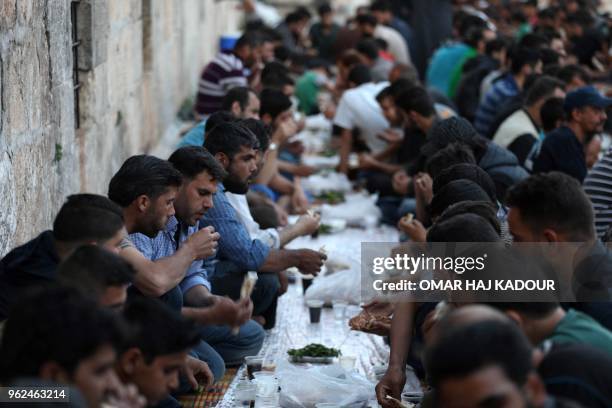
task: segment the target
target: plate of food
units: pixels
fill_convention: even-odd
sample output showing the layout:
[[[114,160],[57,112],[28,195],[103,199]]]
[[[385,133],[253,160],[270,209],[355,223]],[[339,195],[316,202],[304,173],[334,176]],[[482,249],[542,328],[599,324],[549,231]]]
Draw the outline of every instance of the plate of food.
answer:
[[[340,349],[329,348],[323,345],[315,343],[312,343],[300,349],[289,349],[287,352],[290,357],[290,361],[294,363],[302,363],[325,364],[331,364],[335,358],[341,355]]]
[[[368,313],[367,311],[363,310],[363,311],[349,320],[349,326],[353,330],[376,334],[382,334],[386,335],[390,329],[391,323],[391,317]]]

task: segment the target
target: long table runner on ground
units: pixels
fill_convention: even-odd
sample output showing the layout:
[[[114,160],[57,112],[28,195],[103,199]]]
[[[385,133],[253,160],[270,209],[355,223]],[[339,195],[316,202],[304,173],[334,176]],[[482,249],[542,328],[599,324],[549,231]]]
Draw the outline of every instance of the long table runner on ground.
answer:
[[[310,324],[308,310],[304,303],[300,277],[297,282],[289,286],[288,292],[279,299],[276,327],[268,332],[260,355],[265,356],[266,360],[273,360],[277,366],[287,361],[287,349],[299,348],[311,343],[320,343],[340,350],[343,356],[352,356],[356,358],[355,369],[374,383],[375,367],[384,365],[388,358],[388,348],[381,337],[360,332],[351,331],[348,326],[348,319],[359,312],[359,306],[350,306],[342,319],[336,318],[332,309],[327,308],[323,310],[320,324]],[[342,259],[343,256],[359,257],[361,242],[398,242],[397,230],[389,227],[376,227],[365,229],[349,228],[336,234],[322,235],[315,239],[308,237],[302,237],[291,243],[290,248],[308,248],[317,250],[323,246],[331,257]],[[235,387],[246,375],[245,367],[241,367],[222,400],[218,403],[217,408],[229,408],[235,406],[234,395]]]

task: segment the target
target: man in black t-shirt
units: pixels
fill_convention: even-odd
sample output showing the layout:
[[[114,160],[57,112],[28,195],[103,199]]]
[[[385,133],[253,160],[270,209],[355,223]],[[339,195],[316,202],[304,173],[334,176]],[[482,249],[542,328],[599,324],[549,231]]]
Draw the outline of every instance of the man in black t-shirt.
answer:
[[[543,143],[540,153],[535,160],[533,169],[535,173],[554,171],[560,171],[573,177],[582,183],[587,173],[587,168],[584,150],[584,146],[588,143],[593,136],[603,131],[603,126],[607,118],[605,109],[612,105],[612,98],[603,97],[593,86],[585,86],[577,89],[567,94],[564,104],[567,120],[566,125],[559,128],[549,134]]]
[[[77,194],[69,196],[57,215],[53,224],[53,229],[45,231],[37,237],[21,246],[15,248],[0,260],[0,320],[6,319],[9,311],[17,299],[21,298],[27,289],[46,285],[56,280],[58,264],[80,246],[86,244],[92,244],[99,245],[115,252],[125,235],[125,231],[121,209],[106,197],[92,194]]]

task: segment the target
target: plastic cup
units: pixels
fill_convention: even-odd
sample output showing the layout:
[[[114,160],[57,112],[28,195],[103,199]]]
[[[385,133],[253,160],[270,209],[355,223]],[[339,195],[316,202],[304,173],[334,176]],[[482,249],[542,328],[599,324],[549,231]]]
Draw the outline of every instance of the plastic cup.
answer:
[[[345,312],[347,305],[347,303],[343,301],[333,301],[332,306],[333,304],[333,308],[335,319],[338,320],[342,320],[344,317]]]
[[[279,401],[279,396],[277,395],[269,396],[265,396],[258,394],[257,393],[255,404],[255,408],[276,408],[280,405],[278,403]]]
[[[255,356],[247,356],[246,358],[245,356],[245,361],[247,368],[247,373],[250,380],[252,380],[255,378],[254,375],[256,372],[260,372],[262,369],[263,361],[263,357]]]
[[[303,293],[305,294],[308,288],[312,283],[314,278],[312,275],[302,275],[302,283]]]
[[[324,302],[319,300],[310,300],[306,302],[309,309],[310,319],[310,323],[318,323],[320,322],[321,312],[323,305]]]
[[[424,395],[423,392],[417,391],[406,391],[401,394],[401,402],[406,403],[414,404],[414,406],[418,406],[422,401]]]
[[[234,399],[237,405],[241,407],[248,407],[253,408],[255,404],[256,394],[257,389],[255,384],[245,381],[237,384],[234,393]]]
[[[257,397],[271,397],[277,394],[278,390],[278,380],[272,372],[264,372],[263,371],[254,373],[255,378],[254,380],[257,387]]]

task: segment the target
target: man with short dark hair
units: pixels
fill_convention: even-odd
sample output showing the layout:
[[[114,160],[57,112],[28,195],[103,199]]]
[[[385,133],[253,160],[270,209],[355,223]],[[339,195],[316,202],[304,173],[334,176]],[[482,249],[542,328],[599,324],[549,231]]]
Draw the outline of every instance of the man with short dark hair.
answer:
[[[52,230],[45,231],[36,238],[12,250],[0,262],[0,320],[6,319],[9,308],[23,295],[26,289],[50,284],[57,279],[57,268],[60,262],[65,259],[80,246],[86,244],[99,245],[111,251],[117,251],[121,241],[125,235],[125,230],[121,209],[106,197],[92,194],[76,194],[68,197],[55,218]]]
[[[366,61],[366,65],[370,68],[370,72],[372,76],[372,80],[375,82],[389,81],[389,75],[394,66],[392,62],[381,57],[379,51],[379,47],[375,41],[371,39],[365,39],[358,42],[355,48],[364,59]]]
[[[246,195],[226,192],[225,195],[249,233],[251,238],[260,240],[272,248],[279,249],[297,237],[309,235],[316,231],[319,226],[320,217],[304,213],[294,224],[284,226],[278,229],[274,227],[262,228],[254,218],[263,212],[272,210],[274,212],[277,207],[273,202],[254,191],[249,191]],[[276,150],[269,151],[270,140],[268,136],[269,128],[261,121],[253,119],[248,119],[240,122],[240,124],[250,130],[256,137],[259,143],[257,155],[258,166],[256,180],[260,175],[263,180],[268,177],[265,173],[269,173],[270,177],[274,177],[273,173],[277,172],[276,167]],[[278,219],[276,224],[281,223]],[[263,207],[268,207],[264,211]],[[274,214],[278,218],[278,214]]]
[[[425,357],[428,376],[434,389],[432,396],[434,405],[449,408],[489,406],[490,404],[526,408],[563,407],[576,407],[573,403],[550,397],[547,393],[542,380],[536,372],[533,362],[532,349],[528,341],[515,325],[508,321],[489,320],[458,327],[447,331],[428,349]]]
[[[223,98],[229,90],[237,86],[247,86],[249,69],[254,65],[256,61],[255,49],[258,45],[256,36],[252,33],[246,32],[237,41],[232,51],[219,53],[204,69],[201,76],[195,106],[195,113],[201,117],[206,118],[211,114],[221,109],[222,102]]]
[[[361,137],[373,155],[380,153],[387,147],[385,142],[377,136],[386,130],[389,126],[376,99],[376,97],[381,90],[388,86],[387,82],[373,83],[368,68],[364,65],[358,64],[351,69],[348,77],[350,89],[344,92],[339,102],[333,123],[341,129],[340,163],[339,170],[344,173],[348,173],[349,167],[348,158],[353,146],[353,131],[359,131]]]
[[[398,31],[379,22],[377,18],[372,14],[359,14],[356,18],[357,27],[363,37],[370,38],[379,38],[383,40],[387,43],[389,52],[393,55],[394,59],[399,63],[406,64],[411,64],[411,60],[407,42],[404,39]]]
[[[567,94],[564,104],[564,108],[566,115],[566,125],[550,133],[543,143],[539,154],[534,162],[534,172],[560,171],[573,177],[582,183],[587,173],[587,167],[584,148],[595,135],[603,131],[603,126],[607,118],[606,109],[612,105],[612,98],[603,97],[593,86],[587,86],[575,90]]]
[[[572,288],[579,302],[571,306],[591,316],[608,329],[612,329],[612,307],[610,303],[610,289],[612,285],[612,257],[596,236],[594,227],[592,206],[588,198],[577,181],[559,171],[533,175],[514,186],[508,192],[506,202],[509,208],[508,219],[509,227],[515,242],[541,242],[584,243],[578,252],[565,251],[550,261],[562,265],[573,265]]]
[[[55,287],[36,291],[22,298],[11,312],[5,325],[0,350],[0,382],[5,386],[19,380],[38,379],[64,386],[74,386],[81,392],[89,407],[100,407],[122,387],[113,369],[117,354],[123,342],[125,333],[116,315],[110,311],[99,309],[93,300],[88,300],[74,289],[62,287]]]
[[[306,50],[303,43],[304,37],[304,31],[310,20],[311,16],[310,12],[305,7],[298,7],[287,15],[282,23],[281,23],[274,29],[282,37],[282,45],[288,49],[291,54],[298,55],[304,54]]]
[[[237,302],[212,294],[207,270],[214,268],[209,260],[202,262],[193,262],[180,286],[184,301],[183,315],[203,325],[200,330],[202,338],[221,355],[226,364],[242,363],[244,357],[257,354],[263,342],[264,332],[258,324],[250,320],[253,305],[250,299],[241,299]],[[176,232],[169,229],[174,220],[170,219],[166,230],[175,234],[184,234],[188,236],[197,232],[200,219],[212,208],[214,196],[220,184],[228,175],[211,154],[202,147],[184,147],[175,151],[168,160],[182,174],[184,181],[175,200],[176,213],[174,222],[178,224]],[[163,231],[152,242],[154,248],[161,248],[153,253],[152,259],[159,259],[172,252],[174,246],[163,245],[171,237]],[[139,242],[145,251],[149,253],[147,243]],[[239,328],[237,332],[231,332],[235,328]]]
[[[261,93],[261,118],[263,123],[270,128],[271,134],[266,161],[261,172],[256,175],[250,187],[252,191],[259,192],[274,202],[278,201],[280,197],[284,195],[290,198],[290,207],[297,213],[305,212],[308,202],[304,192],[301,187],[300,177],[306,177],[314,173],[314,168],[301,163],[301,153],[303,149],[303,144],[300,140],[287,143],[287,140],[296,134],[298,130],[298,125],[293,118],[292,104],[290,98],[278,90],[266,88]]]
[[[169,162],[152,156],[138,155],[127,159],[109,183],[109,197],[123,207],[123,213],[128,234],[135,234],[139,233],[151,238],[156,237],[166,226],[169,220],[175,213],[174,204],[179,188],[182,184],[182,176]],[[141,293],[146,296],[159,297],[180,310],[182,303],[182,295],[178,289],[178,285],[183,279],[187,270],[194,260],[204,259],[212,255],[216,246],[217,235],[211,230],[202,230],[181,243],[173,255],[157,262],[149,261],[128,239],[123,243],[120,255],[137,269],[132,291]]]
[[[207,128],[212,128],[213,123],[209,123],[213,115],[226,114],[238,119],[259,118],[260,101],[256,93],[250,88],[243,86],[238,86],[229,90],[221,102],[221,110],[214,112],[208,117],[200,122],[185,134],[181,139],[177,146],[178,148],[186,146],[202,146]]]
[[[394,14],[389,0],[375,0],[370,7],[370,11],[377,19],[379,24],[382,24],[391,27],[400,33],[408,47],[411,56],[415,55],[416,48],[414,43],[415,41],[413,30],[409,24],[401,18]]]
[[[58,266],[58,279],[61,284],[79,290],[82,294],[95,300],[100,306],[116,309],[123,307],[127,298],[127,288],[132,283],[135,272],[130,264],[114,253],[93,245],[84,245],[79,248],[69,257]]]
[[[333,45],[340,30],[340,26],[334,22],[334,13],[329,3],[323,3],[318,8],[319,22],[315,23],[311,26],[309,34],[312,45],[318,52],[318,56],[330,62],[334,62]]]
[[[585,87],[591,83],[591,79],[588,74],[586,70],[580,65],[571,64],[560,68],[556,75],[560,80],[564,82],[565,86],[565,91],[568,93],[579,88]]]
[[[220,234],[219,245],[215,270],[211,278],[214,294],[227,295],[235,299],[239,298],[241,283],[247,271],[258,271],[259,278],[252,296],[254,307],[253,313],[266,329],[274,326],[276,303],[279,287],[278,273],[295,265],[301,272],[317,274],[326,256],[315,251],[304,249],[294,250],[274,249],[257,239],[252,239],[225,195],[225,190],[237,194],[245,194],[248,190],[249,181],[256,170],[256,150],[258,146],[257,140],[253,134],[237,124],[225,123],[214,128],[207,137],[204,146],[217,160],[228,173],[223,183],[218,184],[218,189],[213,199],[213,207],[205,214],[200,223],[200,227],[213,226]]]
[[[123,317],[131,329],[116,363],[115,368],[122,381],[135,384],[140,392],[147,400],[149,406],[155,406],[163,401],[163,406],[181,406],[169,395],[179,388],[179,374],[181,370],[187,363],[189,350],[199,342],[199,334],[194,324],[178,315],[158,300],[147,298],[137,298],[129,301],[123,312]]]
[[[496,81],[491,88],[483,98],[476,112],[475,117],[474,126],[481,135],[488,135],[496,114],[501,106],[507,101],[521,91],[528,76],[534,73],[541,73],[542,63],[538,51],[522,47],[518,47],[511,53],[510,58],[511,64],[510,71]]]
[[[612,357],[612,333],[600,325],[597,321],[585,314],[573,309],[563,310],[557,302],[490,302],[490,306],[500,310],[518,325],[533,345],[537,346],[548,340],[558,344],[582,344],[591,346],[607,353]]]
[[[563,83],[555,78],[547,76],[543,76],[536,80],[527,93],[523,107],[512,114],[503,121],[495,133],[492,140],[501,146],[506,148],[516,155],[520,163],[528,170],[532,170],[533,165],[533,161],[539,141],[543,139],[542,122],[540,112],[542,106],[550,97],[564,97]]]

